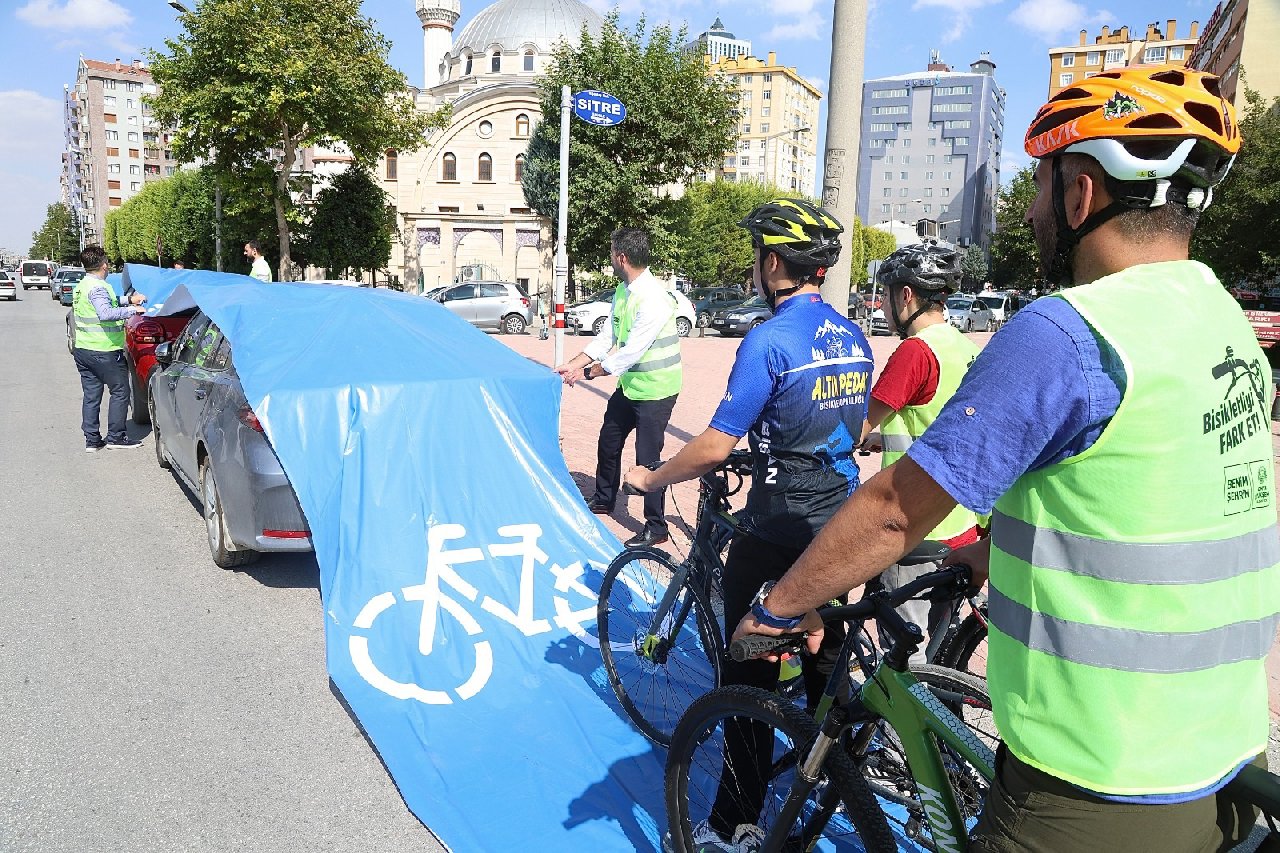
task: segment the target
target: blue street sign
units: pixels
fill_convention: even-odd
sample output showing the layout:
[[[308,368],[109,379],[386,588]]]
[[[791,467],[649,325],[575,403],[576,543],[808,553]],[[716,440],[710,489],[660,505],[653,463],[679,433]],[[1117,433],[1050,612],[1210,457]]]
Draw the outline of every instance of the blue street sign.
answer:
[[[622,102],[608,93],[596,90],[585,90],[573,95],[573,105],[575,114],[581,119],[592,124],[602,126],[611,126],[619,124],[625,119],[627,112]]]

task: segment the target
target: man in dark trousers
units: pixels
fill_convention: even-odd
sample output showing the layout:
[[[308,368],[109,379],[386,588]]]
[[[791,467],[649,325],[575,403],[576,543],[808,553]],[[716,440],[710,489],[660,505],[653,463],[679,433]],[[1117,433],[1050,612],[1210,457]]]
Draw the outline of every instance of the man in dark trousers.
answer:
[[[599,439],[595,492],[587,504],[593,513],[606,514],[613,511],[621,479],[621,456],[626,437],[636,431],[636,462],[642,465],[660,461],[667,425],[682,383],[682,369],[676,321],[677,302],[674,294],[648,271],[652,251],[647,233],[637,228],[620,228],[611,234],[611,257],[614,273],[623,281],[616,289],[609,317],[602,330],[581,353],[555,369],[568,385],[610,374],[618,377],[617,388],[608,403]],[[625,543],[629,547],[657,545],[668,541],[664,492],[659,490],[644,497],[645,529]]]

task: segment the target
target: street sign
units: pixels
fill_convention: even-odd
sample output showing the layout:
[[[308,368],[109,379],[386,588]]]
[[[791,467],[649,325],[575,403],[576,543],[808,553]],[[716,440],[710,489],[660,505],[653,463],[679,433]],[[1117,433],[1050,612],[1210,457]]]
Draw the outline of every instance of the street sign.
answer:
[[[581,119],[593,125],[612,126],[619,124],[625,119],[627,112],[621,101],[608,93],[596,90],[585,90],[573,95],[573,112]]]

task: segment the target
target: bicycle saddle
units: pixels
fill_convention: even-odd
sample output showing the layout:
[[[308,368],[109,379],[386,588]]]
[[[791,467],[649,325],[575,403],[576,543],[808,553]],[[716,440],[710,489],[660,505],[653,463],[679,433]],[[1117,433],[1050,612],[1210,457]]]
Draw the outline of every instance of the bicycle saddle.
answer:
[[[941,561],[953,550],[947,545],[938,541],[926,540],[921,542],[918,546],[898,560],[898,564],[902,566],[914,566]]]

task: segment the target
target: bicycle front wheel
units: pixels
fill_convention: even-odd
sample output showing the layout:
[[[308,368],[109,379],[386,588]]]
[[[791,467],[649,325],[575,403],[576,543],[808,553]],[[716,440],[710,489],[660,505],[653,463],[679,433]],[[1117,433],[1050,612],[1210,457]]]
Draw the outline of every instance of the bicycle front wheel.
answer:
[[[681,569],[664,553],[650,548],[624,551],[609,565],[602,582],[597,611],[598,638],[605,670],[614,693],[632,722],[652,741],[667,747],[680,717],[695,699],[719,685],[721,674],[722,644],[720,629],[702,592],[694,586],[694,573],[689,572],[670,606],[659,613],[665,591]]]
[[[695,853],[714,833],[722,840],[760,846],[777,822],[798,781],[797,768],[804,762],[819,733],[818,725],[803,710],[773,693],[739,684],[720,688],[695,701],[678,725],[667,757],[665,790],[671,846],[678,853]],[[786,827],[784,850],[864,850],[878,853],[897,850],[890,829],[867,784],[837,745],[828,753],[820,768],[818,782],[807,794],[794,820]]]

